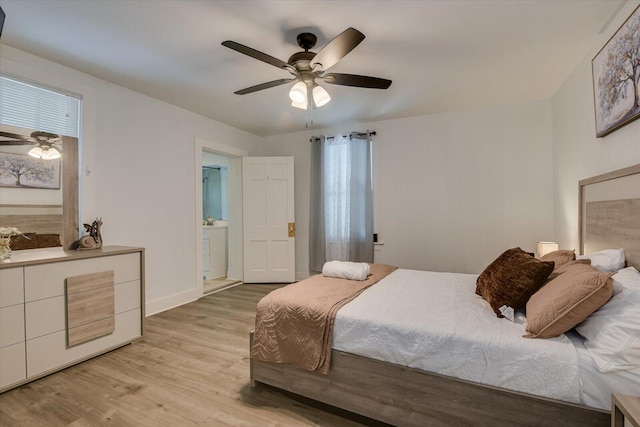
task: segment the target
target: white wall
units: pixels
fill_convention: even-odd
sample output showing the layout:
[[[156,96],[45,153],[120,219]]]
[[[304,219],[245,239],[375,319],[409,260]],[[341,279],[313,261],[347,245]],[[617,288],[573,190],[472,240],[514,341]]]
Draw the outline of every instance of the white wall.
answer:
[[[591,60],[638,5],[640,1],[629,1],[604,32],[600,34],[591,50],[552,99],[553,108],[554,210],[554,224],[555,240],[559,242],[562,248],[578,248],[578,182],[583,179],[640,163],[640,119],[636,120],[602,138],[595,138],[595,122],[594,101],[591,66]]]
[[[406,268],[459,272],[478,273],[505,249],[516,246],[533,251],[538,240],[551,239],[553,231],[552,142],[551,105],[548,100],[503,107],[462,112],[429,115],[296,133],[265,138],[264,155],[295,155],[296,203],[296,268],[298,275],[308,274],[308,245],[310,136],[355,130],[376,130],[378,134],[374,139],[374,189],[376,230],[384,244],[376,254],[376,261]]]
[[[81,219],[86,223],[97,217],[103,217],[102,233],[106,245],[126,245],[146,247],[146,302],[148,315],[200,297],[201,285],[196,287],[196,245],[202,245],[195,235],[196,202],[194,182],[196,175],[194,164],[194,137],[201,137],[247,150],[251,154],[260,154],[260,139],[256,136],[171,105],[0,44],[0,71],[83,95],[83,119],[81,183]],[[86,175],[87,168],[92,172]]]

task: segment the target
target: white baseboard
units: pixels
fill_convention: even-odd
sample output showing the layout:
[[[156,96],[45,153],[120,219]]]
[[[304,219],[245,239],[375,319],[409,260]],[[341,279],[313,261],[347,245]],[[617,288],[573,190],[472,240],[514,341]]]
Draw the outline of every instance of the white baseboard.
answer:
[[[196,301],[201,295],[196,296],[196,291],[192,289],[186,291],[157,299],[152,301],[146,302],[145,307],[145,314],[147,317],[194,301]]]

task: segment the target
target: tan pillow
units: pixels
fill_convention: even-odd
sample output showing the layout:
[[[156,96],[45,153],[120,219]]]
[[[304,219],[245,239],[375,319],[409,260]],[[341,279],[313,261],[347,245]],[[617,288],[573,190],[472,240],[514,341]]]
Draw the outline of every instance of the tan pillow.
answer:
[[[527,326],[525,338],[548,338],[558,336],[571,329],[578,324],[603,305],[611,298],[613,291],[613,281],[611,272],[604,273],[589,265],[580,263],[569,265],[566,271],[548,283],[531,297],[526,305]]]
[[[512,248],[504,252],[483,271],[478,278],[475,293],[482,296],[491,306],[498,317],[504,317],[500,312],[499,308],[504,305],[516,310],[524,307],[531,296],[543,285],[553,269],[554,263],[550,261],[541,261],[519,248]]]
[[[556,267],[548,278],[547,283],[559,276],[559,275],[564,273],[574,265],[580,264],[587,265],[591,265],[591,259],[580,259],[578,260],[574,260]]]
[[[553,261],[555,265],[554,270],[563,265],[572,261],[576,259],[575,250],[558,250],[549,253],[545,255],[540,258],[541,261]]]

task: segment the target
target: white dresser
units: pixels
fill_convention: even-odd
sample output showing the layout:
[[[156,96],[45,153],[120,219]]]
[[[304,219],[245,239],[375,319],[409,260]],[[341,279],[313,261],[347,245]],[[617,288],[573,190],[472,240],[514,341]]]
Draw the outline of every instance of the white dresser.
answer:
[[[64,251],[58,248],[15,251],[11,258],[0,262],[0,392],[7,390],[142,338],[144,318],[144,248],[109,246],[98,250],[76,251]]]

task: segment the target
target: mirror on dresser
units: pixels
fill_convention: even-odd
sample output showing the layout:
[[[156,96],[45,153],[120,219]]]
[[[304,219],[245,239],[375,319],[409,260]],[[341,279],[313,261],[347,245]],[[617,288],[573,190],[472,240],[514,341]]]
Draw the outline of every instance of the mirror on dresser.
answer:
[[[2,175],[0,183],[0,226],[16,227],[31,238],[19,246],[26,248],[36,247],[35,236],[41,236],[37,239],[38,245],[42,243],[47,246],[58,246],[58,234],[61,246],[66,250],[78,238],[79,222],[78,214],[79,198],[78,171],[78,138],[62,136],[58,147],[62,149],[60,159],[39,161],[47,170],[47,183],[43,185],[29,168],[30,157],[28,153],[36,144],[19,145],[0,145],[0,171]],[[33,130],[8,126],[0,126],[0,131],[20,135],[30,136]],[[0,140],[8,141],[10,138],[0,136]],[[11,247],[15,250],[20,248]],[[26,166],[22,166],[23,161]]]

